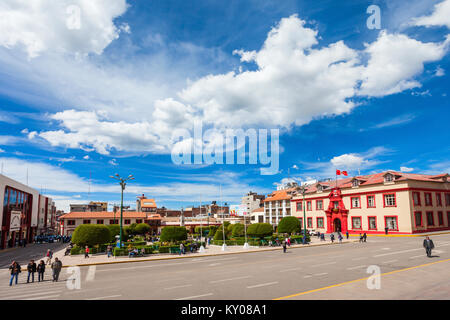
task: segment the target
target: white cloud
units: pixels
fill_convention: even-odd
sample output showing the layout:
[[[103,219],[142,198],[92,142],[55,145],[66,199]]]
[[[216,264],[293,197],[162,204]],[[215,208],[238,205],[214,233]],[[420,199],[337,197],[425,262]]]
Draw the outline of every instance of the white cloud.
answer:
[[[361,88],[358,94],[377,97],[398,93],[403,91],[421,86],[420,82],[413,78],[423,72],[424,68],[424,63],[440,60],[447,52],[450,41],[450,36],[443,43],[424,43],[401,34],[389,34],[383,30],[376,41],[367,45],[365,52],[370,56],[367,66],[363,71]]]
[[[241,56],[240,61],[243,62],[251,62],[255,60],[257,56],[257,52],[255,51],[245,51],[241,49],[239,50],[235,50],[233,51],[233,55],[237,55]]]
[[[414,168],[404,167],[406,166],[401,166],[400,169],[401,172],[410,172],[414,171]]]
[[[445,70],[443,69],[439,66],[438,66],[435,72],[435,76],[438,77],[444,76],[445,74]]]
[[[0,148],[0,153],[4,153],[6,151]]]
[[[450,28],[450,0],[444,0],[434,6],[433,13],[430,15],[412,19],[412,24],[418,26],[423,26],[427,27],[436,26],[447,26],[447,28]]]
[[[87,155],[83,157],[83,159],[88,160],[90,159],[89,155]]]
[[[292,168],[297,170],[300,168],[296,165],[293,165]]]
[[[36,57],[42,52],[47,50],[84,55],[90,53],[101,54],[111,41],[119,37],[119,32],[113,21],[117,17],[122,15],[127,9],[126,0],[60,0],[56,2],[51,0],[35,0],[31,2],[27,0],[3,0],[0,6],[0,45],[9,48],[22,45],[30,58]]]
[[[391,119],[384,122],[378,124],[372,127],[372,128],[376,128],[376,129],[388,127],[395,126],[408,123],[415,119],[417,117],[413,114],[406,114]]]
[[[117,164],[116,159],[113,159],[108,162],[108,163],[113,166],[118,166],[118,162]]]

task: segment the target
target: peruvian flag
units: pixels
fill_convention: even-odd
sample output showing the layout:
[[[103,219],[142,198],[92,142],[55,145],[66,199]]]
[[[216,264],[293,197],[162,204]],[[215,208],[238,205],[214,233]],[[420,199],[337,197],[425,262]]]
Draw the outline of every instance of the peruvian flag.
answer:
[[[341,173],[346,176],[348,176],[348,175],[347,171],[344,171],[336,170],[336,175],[341,175]]]

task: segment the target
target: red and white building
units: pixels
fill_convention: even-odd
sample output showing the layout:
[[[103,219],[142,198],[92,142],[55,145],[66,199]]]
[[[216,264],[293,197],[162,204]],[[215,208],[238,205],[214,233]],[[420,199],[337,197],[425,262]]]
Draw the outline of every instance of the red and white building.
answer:
[[[346,178],[335,181],[318,182],[307,187],[304,201],[300,190],[293,196],[291,201],[292,215],[298,217],[303,222],[303,206],[306,206],[307,229],[330,233],[337,231],[353,233],[384,234],[387,227],[389,234],[410,234],[446,230],[450,230],[450,179],[448,174],[428,175],[388,171],[380,173]]]

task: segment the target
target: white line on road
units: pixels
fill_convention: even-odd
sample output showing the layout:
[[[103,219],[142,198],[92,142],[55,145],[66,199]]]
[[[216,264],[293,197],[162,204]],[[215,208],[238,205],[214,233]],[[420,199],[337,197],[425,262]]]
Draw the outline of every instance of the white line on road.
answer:
[[[244,276],[242,277],[230,278],[226,279],[218,280],[211,281],[209,282],[210,284],[223,282],[228,281],[238,280],[243,279],[249,278],[252,276]]]
[[[294,268],[282,270],[280,270],[280,273],[292,271],[300,270],[303,268],[299,267],[298,268]]]
[[[212,266],[217,266],[222,264],[220,263],[215,263],[207,265],[211,267]]]
[[[372,257],[378,257],[397,254],[403,253],[416,251],[423,250],[425,249],[421,248],[417,248],[415,249],[411,249],[400,251],[393,252],[382,254],[376,255]],[[450,245],[450,243],[448,244],[441,244],[435,247],[441,247]]]
[[[245,287],[249,289],[262,287],[264,286],[268,286],[280,283],[278,282],[271,282],[269,283],[260,284],[256,285],[250,286]]]
[[[24,298],[32,296],[36,296],[50,294],[55,293],[59,293],[62,291],[45,291],[47,292],[43,292],[28,294],[24,294],[13,296],[8,296],[0,298],[1,299],[8,299],[8,300]]]
[[[311,275],[306,275],[302,278],[311,278],[313,276]]]
[[[317,274],[314,274],[314,276],[321,276],[329,274],[327,273],[321,273]]]
[[[45,299],[56,298],[60,296],[61,295],[50,295],[52,296],[47,296],[32,298],[22,299],[25,300],[36,300]]]
[[[214,294],[213,293],[210,293],[206,294],[194,296],[187,297],[175,299],[176,300],[187,300],[194,299],[202,297],[210,296]]]
[[[310,266],[313,267],[323,266],[336,264],[338,262],[331,262],[327,263],[324,263]]]
[[[396,259],[393,260],[388,260],[390,261],[381,262],[384,264],[395,262],[399,261]]]
[[[358,266],[347,268],[347,270],[353,270],[366,267],[366,265],[361,265],[359,266]]]
[[[350,260],[356,261],[366,259],[369,257],[358,257],[360,258],[354,258]]]
[[[419,255],[411,257],[408,259],[412,259],[424,257],[426,255]]]
[[[113,298],[121,297],[123,295],[112,295],[110,296],[99,297],[93,298],[89,298],[85,300],[100,300],[104,299]]]
[[[192,286],[192,284],[188,284],[188,285],[175,286],[173,287],[163,288],[166,290],[170,290],[179,288],[183,288]]]

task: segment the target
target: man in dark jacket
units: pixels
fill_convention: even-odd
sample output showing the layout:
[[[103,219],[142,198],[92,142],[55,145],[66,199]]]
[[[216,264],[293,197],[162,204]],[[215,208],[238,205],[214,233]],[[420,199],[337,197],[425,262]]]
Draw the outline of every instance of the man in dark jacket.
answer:
[[[426,250],[427,256],[430,257],[431,257],[431,253],[433,248],[434,250],[434,245],[432,240],[427,236],[423,243],[423,245]]]
[[[19,264],[15,261],[13,261],[9,268],[11,271],[10,287],[11,286],[12,286],[13,279],[15,278],[15,283],[17,286],[18,280],[18,275],[21,271],[21,268]]]
[[[62,268],[62,262],[57,258],[54,259],[56,260],[52,263],[51,267],[53,271],[53,279],[54,283],[56,281],[57,283],[59,276],[59,274]]]
[[[30,274],[32,277],[32,282],[34,282],[34,275],[37,270],[37,266],[33,259],[31,260],[29,264],[27,266],[28,275],[27,279],[27,283],[29,283],[30,279]]]
[[[43,260],[41,260],[37,267],[38,277],[38,282],[44,281],[45,268],[45,264]]]

